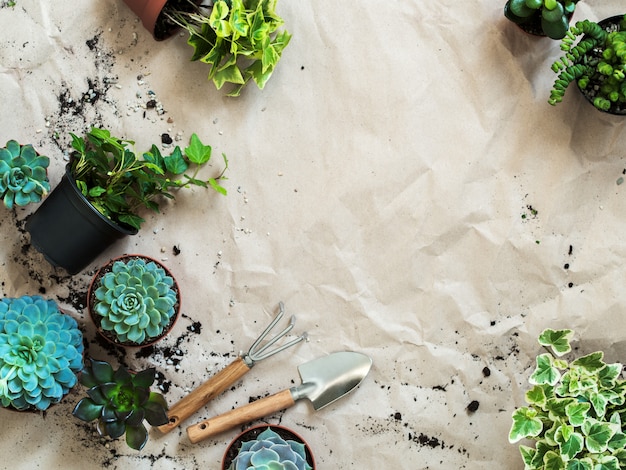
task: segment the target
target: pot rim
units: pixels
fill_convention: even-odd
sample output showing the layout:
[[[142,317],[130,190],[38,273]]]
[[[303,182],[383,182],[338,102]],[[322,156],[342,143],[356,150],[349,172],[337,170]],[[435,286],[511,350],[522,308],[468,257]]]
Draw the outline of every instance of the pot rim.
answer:
[[[132,253],[128,253],[111,259],[98,269],[91,279],[87,293],[87,309],[98,334],[107,341],[116,346],[120,346],[126,348],[145,348],[153,345],[165,337],[170,333],[180,316],[182,299],[180,287],[177,280],[168,267],[161,262],[148,255]],[[177,302],[174,307],[175,311],[169,323],[158,336],[140,344],[134,343],[123,343],[118,340],[103,330],[100,326],[100,321],[92,309],[93,299],[94,287],[98,279],[105,274],[106,270],[116,262],[135,258],[139,258],[155,263],[165,270],[166,274],[172,278],[174,283],[172,287],[175,291],[177,295]]]

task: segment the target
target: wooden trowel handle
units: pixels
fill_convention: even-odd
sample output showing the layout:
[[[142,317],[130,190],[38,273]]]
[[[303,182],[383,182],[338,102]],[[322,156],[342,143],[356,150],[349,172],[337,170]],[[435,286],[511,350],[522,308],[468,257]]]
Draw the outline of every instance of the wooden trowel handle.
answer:
[[[243,376],[250,368],[240,356],[225,368],[216,374],[210,379],[202,384],[180,400],[169,409],[168,414],[169,422],[158,427],[159,431],[166,433],[172,430],[215,397]]]
[[[267,397],[255,401],[249,404],[191,426],[187,427],[187,433],[191,442],[196,443],[202,440],[213,436],[230,429],[238,425],[244,424],[269,415],[273,413],[290,407],[295,404],[291,391],[288,389]]]

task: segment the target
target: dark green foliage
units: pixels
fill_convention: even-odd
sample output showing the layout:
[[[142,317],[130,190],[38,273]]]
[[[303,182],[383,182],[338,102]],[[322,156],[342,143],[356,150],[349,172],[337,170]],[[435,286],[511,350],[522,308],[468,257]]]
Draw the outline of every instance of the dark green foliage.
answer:
[[[87,392],[88,396],[80,400],[73,411],[74,416],[86,422],[97,420],[97,428],[100,434],[116,439],[126,434],[126,441],[129,447],[140,450],[144,447],[148,439],[148,431],[143,423],[145,419],[151,426],[159,426],[168,423],[167,410],[167,404],[164,397],[159,393],[149,391],[154,381],[156,372],[154,367],[131,375],[125,367],[121,366],[115,371],[108,362],[91,359],[90,364],[86,366],[82,372],[80,380],[83,385],[89,388]]]
[[[513,22],[519,25],[528,24],[534,22],[540,25],[543,33],[547,36],[553,39],[560,39],[565,36],[569,27],[569,19],[574,12],[578,0],[508,0],[505,6],[505,16]]]

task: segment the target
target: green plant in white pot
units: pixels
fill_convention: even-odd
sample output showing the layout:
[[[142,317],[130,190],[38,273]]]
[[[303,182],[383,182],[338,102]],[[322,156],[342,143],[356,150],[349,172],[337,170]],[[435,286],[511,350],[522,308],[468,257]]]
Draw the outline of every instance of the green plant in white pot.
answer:
[[[536,367],[529,379],[532,388],[524,395],[527,405],[516,409],[512,416],[513,422],[508,439],[513,444],[525,438],[536,441],[535,448],[520,444],[520,451],[526,469],[535,470],[618,470],[626,467],[626,436],[621,425],[626,421],[626,382],[621,376],[623,367],[621,363],[605,364],[603,351],[594,352],[568,362],[561,357],[571,351],[572,330],[558,330],[546,329],[539,337],[539,343],[549,351],[536,357]]]

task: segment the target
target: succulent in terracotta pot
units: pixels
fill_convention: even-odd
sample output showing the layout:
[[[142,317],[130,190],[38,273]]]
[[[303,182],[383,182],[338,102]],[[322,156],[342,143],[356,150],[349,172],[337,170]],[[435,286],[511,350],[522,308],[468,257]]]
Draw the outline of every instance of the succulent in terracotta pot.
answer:
[[[0,302],[0,402],[2,406],[18,410],[45,410],[51,405],[60,401],[77,383],[77,375],[83,367],[83,337],[74,318],[61,312],[54,300],[46,300],[39,296],[25,296],[17,298],[3,298]]]
[[[180,311],[180,297],[179,288],[173,276],[167,268],[157,261],[143,255],[127,255],[111,261],[100,269],[93,277],[88,293],[88,308],[92,319],[97,326],[99,332],[107,339],[119,345],[135,347],[149,345],[165,336],[173,325]]]
[[[77,404],[73,411],[74,416],[86,422],[97,420],[97,429],[100,434],[116,439],[124,435],[128,446],[137,450],[141,450],[147,442],[149,437],[144,420],[154,427],[167,423],[167,403],[162,394],[149,390],[155,379],[156,370],[151,368],[135,373],[129,372],[127,368],[122,366],[115,370],[108,362],[91,359],[82,372],[79,381],[88,388],[88,396],[81,399]]]
[[[24,206],[32,202],[38,202],[51,190],[47,175],[47,169],[49,165],[49,158],[36,152],[31,144],[20,145],[16,140],[9,140],[4,148],[0,148],[0,197],[7,208],[12,209],[15,205]]]
[[[314,460],[308,444],[297,434],[288,428],[278,425],[270,425],[266,424],[253,427],[246,430],[234,439],[229,445],[225,453],[222,464],[223,470],[302,470],[313,470],[315,466]]]
[[[570,28],[561,45],[564,55],[552,64],[552,70],[558,74],[550,94],[549,103],[555,105],[561,102],[567,89],[571,83],[575,83],[588,101],[592,103],[597,109],[614,114],[626,114],[626,14],[604,19],[598,23],[587,20],[580,21]]]

